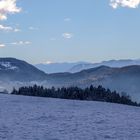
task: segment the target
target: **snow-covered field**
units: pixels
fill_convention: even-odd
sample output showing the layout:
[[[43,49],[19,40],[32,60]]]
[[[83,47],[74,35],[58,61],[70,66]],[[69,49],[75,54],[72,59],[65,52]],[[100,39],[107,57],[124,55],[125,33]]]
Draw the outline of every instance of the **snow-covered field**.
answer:
[[[140,140],[140,108],[136,107],[115,104],[96,102],[78,101],[55,99],[40,98],[34,97],[29,97],[9,95],[0,95],[0,140],[102,140],[106,139],[117,140]]]

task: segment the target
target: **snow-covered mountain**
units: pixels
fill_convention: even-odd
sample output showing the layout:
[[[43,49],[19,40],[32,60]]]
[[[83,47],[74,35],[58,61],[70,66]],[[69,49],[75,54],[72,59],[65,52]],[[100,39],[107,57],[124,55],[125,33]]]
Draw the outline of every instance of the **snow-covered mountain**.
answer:
[[[35,67],[31,65],[24,61],[19,60],[14,58],[0,58],[0,81],[33,81],[38,80],[36,81],[40,80],[45,79],[43,78],[47,75],[45,73],[39,70]]]

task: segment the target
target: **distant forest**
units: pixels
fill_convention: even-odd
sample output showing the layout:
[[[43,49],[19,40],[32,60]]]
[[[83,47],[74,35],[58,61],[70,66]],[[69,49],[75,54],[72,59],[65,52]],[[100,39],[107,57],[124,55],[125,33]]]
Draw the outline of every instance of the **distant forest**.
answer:
[[[106,89],[101,86],[95,87],[92,85],[89,87],[83,89],[78,87],[70,87],[54,88],[56,87],[48,88],[44,88],[43,86],[39,86],[35,85],[34,86],[24,87],[22,87],[17,90],[14,88],[11,94],[20,95],[30,96],[45,97],[55,98],[66,99],[78,100],[95,101],[99,101],[115,103],[130,105],[135,106],[140,106],[138,103],[131,100],[130,96],[126,95],[125,93],[121,94],[120,94],[115,91],[112,92],[110,89]]]

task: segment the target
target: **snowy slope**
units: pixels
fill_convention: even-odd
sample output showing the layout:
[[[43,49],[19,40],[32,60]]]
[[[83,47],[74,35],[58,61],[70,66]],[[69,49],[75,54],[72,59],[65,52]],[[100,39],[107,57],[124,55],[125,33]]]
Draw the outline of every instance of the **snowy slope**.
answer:
[[[136,107],[115,104],[96,102],[78,101],[55,99],[40,98],[6,95],[0,95],[0,140],[102,140],[106,139],[117,140],[140,140],[140,108]]]
[[[8,70],[17,70],[19,68],[11,64],[11,62],[0,62],[0,69],[3,70],[1,69]]]

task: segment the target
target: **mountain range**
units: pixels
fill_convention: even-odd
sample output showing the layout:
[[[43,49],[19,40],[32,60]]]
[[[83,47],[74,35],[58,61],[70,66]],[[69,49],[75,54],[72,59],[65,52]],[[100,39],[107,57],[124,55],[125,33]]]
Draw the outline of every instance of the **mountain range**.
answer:
[[[140,59],[133,60],[129,59],[123,59],[121,60],[115,60],[103,61],[99,63],[95,63],[83,62],[67,63],[66,62],[64,63],[56,63],[42,64],[44,63],[40,64],[37,64],[34,66],[41,70],[45,72],[46,73],[55,73],[68,72],[72,73],[79,72],[83,70],[84,70],[97,67],[104,65],[104,66],[115,67],[120,67],[118,68],[132,65],[140,65]]]
[[[19,87],[25,85],[31,85],[37,83],[35,84],[46,86],[44,87],[49,87],[53,86],[57,87],[66,86],[75,86],[84,87],[88,86],[92,84],[95,86],[101,85],[112,90],[115,90],[119,92],[125,92],[132,96],[133,99],[138,100],[140,101],[140,85],[139,87],[140,79],[140,66],[138,65],[133,65],[122,67],[117,67],[119,68],[114,67],[104,66],[100,66],[80,71],[81,72],[71,73],[67,72],[59,73],[47,74],[44,72],[38,69],[32,65],[24,61],[19,60],[14,58],[0,58],[0,88],[4,87],[7,89],[11,89],[14,87]]]
[[[72,74],[71,73],[53,74],[49,75],[50,78],[54,77],[55,81],[53,81],[54,85],[56,85],[61,86],[59,85],[70,86],[68,85],[84,87],[88,86],[92,84],[95,86],[101,85],[106,88],[108,88],[112,90],[116,90],[120,92],[125,92],[133,97],[133,99],[137,100],[138,98],[140,101],[140,85],[139,87],[140,79],[140,66],[136,65],[131,65],[133,66],[128,66],[120,68],[113,68],[106,66],[102,66],[94,68],[88,69],[89,70],[84,70],[80,72]]]

